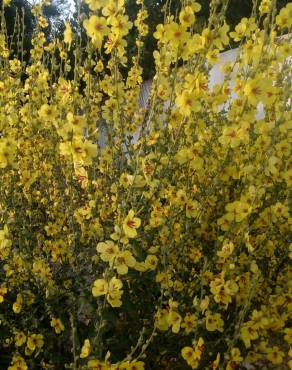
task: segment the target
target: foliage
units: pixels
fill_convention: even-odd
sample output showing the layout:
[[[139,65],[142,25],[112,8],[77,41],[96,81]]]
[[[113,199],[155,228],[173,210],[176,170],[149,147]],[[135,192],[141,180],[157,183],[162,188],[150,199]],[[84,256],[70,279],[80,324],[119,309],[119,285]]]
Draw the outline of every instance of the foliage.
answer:
[[[4,17],[1,22],[5,22],[5,27],[7,34],[8,42],[10,50],[14,52],[14,56],[19,57],[18,53],[21,54],[21,58],[27,62],[29,61],[29,52],[32,46],[31,42],[36,26],[36,22],[32,12],[32,3],[26,0],[12,0],[9,7],[5,7],[3,13]],[[54,34],[59,34],[59,30],[62,30],[63,22],[60,17],[61,11],[62,9],[60,4],[56,0],[53,4],[49,4],[42,9],[48,22],[43,31],[48,39],[52,38]],[[19,43],[19,34],[23,34],[22,46]],[[4,4],[2,0],[0,0],[0,8],[2,8]]]
[[[288,261],[292,254],[291,233],[291,121],[291,67],[287,58],[291,53],[291,36],[283,34],[291,32],[292,8],[291,2],[277,14],[274,0],[264,0],[254,7],[252,17],[244,18],[232,30],[224,20],[229,3],[225,0],[212,0],[207,26],[200,32],[195,24],[202,7],[193,0],[184,0],[177,16],[173,18],[166,7],[164,21],[156,27],[155,73],[149,99],[144,108],[138,103],[143,76],[141,57],[149,30],[147,25],[148,13],[143,0],[137,0],[137,15],[134,21],[129,20],[123,0],[86,0],[92,12],[87,18],[79,12],[80,25],[74,31],[66,21],[62,38],[46,39],[44,31],[48,24],[43,12],[48,0],[36,4],[32,10],[37,22],[28,63],[10,49],[4,19],[10,1],[6,0],[1,12],[0,62],[0,367],[11,370],[41,369],[116,369],[132,370],[155,369],[227,369],[244,368],[246,361],[261,369],[292,368],[291,351],[291,270]],[[236,62],[223,64],[225,78],[222,84],[209,87],[207,74],[231,39],[241,44]],[[136,55],[131,58],[129,36],[136,31]],[[259,117],[258,107],[263,106],[264,114]],[[19,34],[19,46],[23,43],[23,35]],[[85,40],[80,27],[87,31]]]

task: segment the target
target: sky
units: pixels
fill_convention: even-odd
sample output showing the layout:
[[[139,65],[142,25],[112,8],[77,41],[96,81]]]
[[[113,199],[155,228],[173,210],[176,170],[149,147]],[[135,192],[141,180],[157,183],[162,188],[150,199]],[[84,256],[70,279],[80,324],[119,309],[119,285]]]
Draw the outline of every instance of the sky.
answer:
[[[55,1],[57,0],[52,0],[52,3],[60,4],[62,7],[63,12],[64,10],[64,14],[62,14],[62,17],[65,19],[73,14],[75,10],[75,1],[73,0],[61,0]]]
[[[72,15],[75,10],[75,0],[61,0],[55,1],[57,0],[50,0],[53,2],[51,3],[56,3],[60,4],[65,11],[65,14],[63,14],[63,17],[66,18],[71,15]],[[30,0],[29,3],[32,4],[36,3],[38,1],[36,0]],[[82,1],[84,0],[79,0]]]
[[[64,0],[64,3],[68,3],[69,7],[70,7],[70,11],[74,11],[75,7],[74,4],[74,0]]]

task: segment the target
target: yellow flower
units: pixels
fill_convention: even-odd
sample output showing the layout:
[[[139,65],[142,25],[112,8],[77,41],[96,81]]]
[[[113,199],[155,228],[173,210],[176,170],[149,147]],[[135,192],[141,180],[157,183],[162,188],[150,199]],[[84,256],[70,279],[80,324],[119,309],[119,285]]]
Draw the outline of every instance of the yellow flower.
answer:
[[[272,0],[262,0],[260,4],[259,9],[261,15],[268,13],[272,4],[271,1]]]
[[[242,339],[244,343],[246,348],[250,348],[251,346],[251,340],[254,340],[258,338],[258,331],[257,331],[253,322],[247,322],[242,328],[240,334],[241,332],[241,339]]]
[[[104,66],[102,60],[99,60],[96,64],[95,68],[94,69],[95,72],[99,73],[103,71],[104,70]]]
[[[256,30],[256,28],[255,19],[251,17],[250,19],[243,17],[240,22],[235,28],[235,32],[230,32],[230,36],[235,40],[233,41],[240,41],[243,37],[250,36],[250,34]]]
[[[201,73],[200,73],[196,75],[188,74],[186,75],[185,80],[184,87],[192,91],[194,90],[197,92],[198,96],[202,96],[206,94],[207,91],[208,93],[208,78],[205,74]]]
[[[204,341],[202,337],[200,337],[194,349],[191,347],[184,347],[181,352],[182,356],[190,367],[193,369],[197,369],[199,366],[199,362],[201,358],[204,351]]]
[[[9,365],[8,370],[27,370],[28,368],[24,359],[19,355],[14,355],[12,361],[12,366],[10,366]]]
[[[129,33],[129,31],[132,27],[133,26],[132,22],[129,21],[129,17],[126,15],[119,15],[115,17],[114,16],[111,23],[112,25],[111,32],[112,30],[113,35],[119,37],[117,38],[121,38]]]
[[[258,77],[249,80],[245,85],[243,89],[243,91],[247,98],[249,103],[254,106],[255,106],[260,102],[265,102],[267,97],[267,90],[270,86],[269,80],[265,79],[262,77],[258,76]]]
[[[107,17],[108,22],[111,23],[113,19],[114,16],[122,9],[125,4],[125,0],[108,0],[106,4],[102,9],[102,14],[106,17]]]
[[[64,326],[61,320],[56,318],[52,318],[51,323],[51,327],[53,327],[56,333],[56,334],[60,334],[63,330],[64,332]]]
[[[153,36],[157,39],[163,41],[165,41],[165,29],[163,24],[158,24],[156,27],[156,32],[154,32]]]
[[[103,17],[99,17],[94,15],[89,18],[89,19],[84,21],[84,27],[89,37],[91,37],[93,43],[96,47],[100,48],[102,44],[104,37],[108,35],[109,33],[109,28],[107,27],[107,23],[105,18]]]
[[[85,339],[84,342],[83,347],[82,345],[81,351],[80,358],[85,358],[89,356],[91,349],[91,347],[89,339]]]
[[[88,173],[84,167],[83,166],[76,163],[74,165],[74,169],[75,175],[78,180],[81,184],[82,188],[87,188],[88,184]]]
[[[200,309],[202,312],[203,314],[207,309],[208,307],[210,302],[210,298],[207,296],[206,296],[201,300],[200,305]]]
[[[79,135],[83,133],[83,131],[85,124],[85,120],[84,116],[79,116],[75,115],[71,112],[68,112],[67,115],[68,129],[71,131],[72,129],[74,133],[79,134]]]
[[[51,273],[50,266],[48,266],[46,262],[42,260],[35,260],[33,263],[32,271],[38,279],[44,280],[48,280],[51,276]]]
[[[199,262],[199,261],[202,257],[203,256],[201,251],[199,251],[201,250],[195,247],[192,247],[189,252],[188,257],[189,255],[190,260],[196,263]]]
[[[167,309],[158,309],[158,310],[155,315],[155,324],[157,328],[161,331],[165,331],[168,330],[169,326],[168,320],[167,320],[169,312]]]
[[[220,363],[220,353],[217,353],[216,359],[212,362],[210,368],[213,370],[217,369]]]
[[[175,158],[175,159],[179,164],[183,164],[187,162],[191,159],[191,157],[190,153],[189,148],[185,147],[183,147],[176,153]]]
[[[268,348],[267,351],[267,356],[266,354],[267,359],[273,363],[273,365],[278,365],[282,363],[285,356],[285,354],[283,351],[282,352],[278,346],[273,346],[272,348]]]
[[[3,303],[4,301],[4,297],[7,293],[8,291],[6,287],[4,286],[0,286],[0,303]]]
[[[0,169],[5,168],[14,164],[15,156],[17,148],[16,143],[14,140],[3,138],[0,137]]]
[[[159,260],[158,259],[155,255],[148,255],[145,260],[144,262],[145,264],[146,269],[153,270],[155,270],[157,266]]]
[[[276,218],[280,218],[283,217],[288,219],[289,217],[289,207],[279,202],[276,203],[276,204],[271,207],[271,209]]]
[[[209,313],[206,316],[206,329],[209,331],[214,331],[219,330],[217,331],[223,332],[224,322],[222,319],[220,314],[218,313],[213,314]]]
[[[123,223],[123,229],[126,236],[130,238],[134,238],[137,236],[137,232],[136,229],[140,227],[141,223],[141,221],[139,218],[135,217],[134,218],[135,214],[133,210],[130,210]]]
[[[41,334],[32,334],[32,335],[28,337],[27,342],[27,348],[31,351],[33,352],[36,348],[40,348],[39,349],[43,347],[44,343],[43,335]]]
[[[115,232],[111,234],[110,235],[111,238],[116,241],[120,241],[123,244],[128,244],[129,240],[125,235],[123,235],[122,231],[119,226],[115,225],[114,228],[114,230]]]
[[[148,269],[145,264],[144,262],[137,262],[136,260],[136,263],[134,267],[135,270],[141,272],[146,272]]]
[[[233,253],[234,249],[234,245],[233,243],[229,241],[224,243],[221,250],[217,252],[217,255],[222,258],[226,258],[230,256]]]
[[[206,56],[206,58],[210,65],[212,65],[218,63],[220,59],[219,58],[219,49],[215,49],[208,51],[208,52]]]
[[[277,157],[272,155],[269,159],[266,171],[265,171],[267,175],[276,175],[278,174],[281,163],[282,162],[280,158]]]
[[[19,347],[26,343],[26,339],[27,339],[25,334],[21,331],[17,331],[15,334],[14,338],[15,340],[15,344],[18,348]]]
[[[173,281],[171,280],[171,276],[172,277],[170,273],[159,272],[156,276],[156,282],[161,284],[161,287],[166,289],[173,286]]]
[[[292,328],[286,328],[283,330],[285,334],[284,338],[286,342],[290,345],[292,344]],[[292,247],[292,243],[290,246]]]
[[[288,3],[285,8],[282,8],[279,14],[279,15],[276,16],[276,23],[281,29],[290,28],[292,25],[292,7],[291,3]]]
[[[198,321],[196,315],[188,313],[187,313],[181,325],[181,327],[185,329],[185,333],[188,334],[189,334],[192,332],[194,332],[198,324]]]
[[[171,23],[164,26],[165,30],[165,37],[166,39],[172,47],[177,48],[181,47],[186,41],[189,35],[185,30],[183,26],[178,24],[174,22],[171,22]]]
[[[120,280],[115,277],[114,277],[108,282],[104,279],[99,279],[95,280],[92,290],[92,293],[94,297],[98,297],[106,294],[106,298],[109,304],[113,307],[120,307],[122,304],[121,299],[123,292],[122,288],[123,284],[121,280]]]
[[[292,369],[292,352],[292,348],[290,348],[288,354],[288,355],[291,359],[291,360],[288,361],[289,370],[290,369]]]
[[[184,115],[186,116],[190,116],[192,112],[199,112],[201,108],[201,104],[196,93],[194,91],[184,90],[181,94],[177,95],[176,100],[176,105],[180,108],[180,112]]]
[[[167,101],[169,99],[171,91],[167,82],[163,81],[162,83],[158,85],[157,92],[157,96],[161,99]]]
[[[38,113],[40,118],[42,118],[46,121],[52,122],[51,121],[55,120],[57,112],[56,107],[52,105],[47,104],[43,104],[40,109]]]
[[[198,201],[194,200],[188,200],[186,206],[186,217],[189,218],[195,218],[199,216],[200,212],[200,205]]]
[[[196,357],[194,349],[191,347],[185,347],[181,350],[181,354],[183,358],[192,369],[197,369],[199,365],[199,362]]]
[[[183,282],[179,280],[175,280],[173,284],[173,289],[177,292],[182,292],[184,289],[184,284]]]
[[[187,198],[186,193],[184,190],[180,189],[181,190],[178,190],[174,198],[173,197],[173,202],[178,205],[183,205],[187,202]]]
[[[231,125],[233,126],[225,127],[223,130],[222,136],[220,137],[219,138],[219,142],[223,145],[228,145],[232,148],[236,148],[237,147],[241,144],[243,139],[244,139],[245,135],[243,128],[238,125]]]
[[[64,38],[64,42],[68,44],[70,50],[71,47],[72,41],[72,39],[73,35],[71,26],[69,22],[65,22]]]
[[[133,185],[134,180],[134,176],[127,173],[122,173],[120,177],[120,184],[124,187],[126,188],[127,187],[131,185]]]
[[[190,37],[189,37],[186,43],[186,46],[183,48],[182,57],[184,60],[188,60],[190,58],[195,54],[201,53],[200,52],[203,48],[204,50],[204,39],[201,35],[197,34],[194,34]]]
[[[123,290],[121,290],[123,286],[123,282],[115,277],[114,277],[110,280],[108,288],[107,300],[113,308],[114,307],[120,307],[122,304],[121,297],[123,293]]]
[[[13,304],[13,308],[12,306],[14,313],[19,314],[21,311],[22,307],[23,299],[21,295],[22,294],[17,294],[17,298],[15,302]]]
[[[88,5],[91,10],[94,11],[95,11],[103,7],[107,4],[108,0],[85,0],[85,1]]]
[[[196,13],[200,12],[201,8],[201,4],[197,2],[192,1],[190,7],[191,5],[192,10]]]
[[[91,164],[93,159],[97,153],[97,146],[93,143],[88,140],[84,140],[81,135],[74,135],[72,142],[61,142],[59,146],[61,155],[71,158],[73,155],[73,160],[75,165],[87,165]]]
[[[87,366],[89,369],[96,370],[108,370],[108,366],[102,362],[101,362],[98,360],[93,360],[93,359],[88,361]]]
[[[107,241],[98,243],[96,250],[101,254],[100,258],[104,261],[109,263],[109,264],[111,267],[113,263],[119,252],[119,249],[117,245],[113,242],[109,240]]]
[[[114,260],[114,267],[117,271],[119,274],[123,275],[128,273],[128,267],[134,267],[136,263],[136,260],[129,251],[121,251],[117,253]]]
[[[169,327],[170,325],[173,333],[177,333],[179,332],[182,319],[182,318],[175,310],[171,309],[170,310],[167,317],[167,320]]]
[[[224,370],[232,370],[238,367],[237,363],[233,360],[231,360],[227,362],[226,369]]]
[[[249,215],[252,211],[252,206],[249,204],[245,202],[238,202],[235,211],[235,220],[236,222],[240,222]]]
[[[130,361],[132,362],[127,362],[122,364],[121,369],[126,370],[143,370],[145,369],[145,365],[144,362],[140,361]]]
[[[186,28],[190,27],[194,22],[195,20],[195,16],[194,11],[191,6],[185,6],[181,11],[179,15],[179,19],[181,24]]]
[[[92,293],[94,297],[98,297],[107,294],[108,288],[108,282],[104,279],[98,279],[94,281],[94,284],[92,289]]]
[[[224,22],[223,26],[221,26],[218,30],[218,36],[214,39],[213,43],[215,47],[217,47],[219,50],[223,50],[225,45],[228,45],[229,41],[228,32],[229,30],[229,26]]]
[[[198,360],[200,359],[203,353],[205,348],[204,347],[204,340],[201,336],[195,346],[195,355]]]

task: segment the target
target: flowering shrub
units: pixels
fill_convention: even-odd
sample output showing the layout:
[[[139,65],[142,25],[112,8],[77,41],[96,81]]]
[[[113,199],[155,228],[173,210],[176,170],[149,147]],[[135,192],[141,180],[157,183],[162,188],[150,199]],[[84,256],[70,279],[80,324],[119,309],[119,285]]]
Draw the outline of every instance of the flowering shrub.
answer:
[[[213,0],[210,4],[210,18],[202,32],[196,32],[196,16],[201,6],[192,0],[183,0],[180,13],[175,16],[165,13],[165,24],[158,25],[155,34],[157,49],[154,54],[156,71],[146,108],[139,105],[142,71],[139,63],[143,50],[143,40],[147,33],[147,11],[142,0],[137,0],[140,9],[133,24],[125,15],[125,0],[85,0],[92,12],[87,19],[78,14],[88,37],[86,45],[82,41],[80,28],[74,32],[66,21],[63,39],[46,40],[43,31],[47,24],[41,9],[49,0],[44,0],[33,8],[38,25],[32,41],[33,47],[28,66],[22,60],[21,30],[7,40],[3,10],[0,43],[0,319],[0,369],[124,369],[128,370],[157,369],[242,369],[247,362],[263,369],[291,369],[291,270],[288,261],[292,254],[290,213],[292,176],[291,161],[291,67],[287,58],[292,53],[289,36],[278,38],[292,29],[292,2],[275,15],[275,0],[264,0],[231,31],[223,18],[229,3],[225,0]],[[223,64],[224,82],[209,89],[208,72],[231,38],[241,44],[237,62]],[[136,57],[127,60],[127,39],[134,26],[138,32]],[[258,119],[258,104],[263,106],[264,116]]]

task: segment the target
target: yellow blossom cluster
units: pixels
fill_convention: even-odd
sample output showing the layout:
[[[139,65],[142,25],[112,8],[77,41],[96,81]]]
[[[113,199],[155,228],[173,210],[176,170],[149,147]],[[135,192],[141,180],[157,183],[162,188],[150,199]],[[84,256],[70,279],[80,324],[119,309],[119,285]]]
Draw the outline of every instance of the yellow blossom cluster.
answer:
[[[210,369],[231,370],[252,365],[262,369],[292,369],[291,290],[292,227],[291,206],[292,165],[291,158],[291,38],[292,2],[276,13],[274,0],[255,1],[253,13],[243,19],[232,30],[226,21],[227,0],[210,0],[210,17],[201,30],[197,21],[201,6],[195,0],[183,0],[177,14],[171,14],[171,7],[165,6],[164,24],[158,24],[153,35],[158,44],[154,53],[155,71],[146,105],[141,104],[142,73],[141,58],[149,30],[147,8],[143,0],[136,0],[137,14],[135,19],[129,19],[125,0],[84,0],[90,10],[88,17],[82,14],[80,28],[66,20],[63,39],[47,39],[43,30],[47,25],[44,9],[50,0],[35,2],[33,10],[37,25],[28,62],[12,46],[2,21],[0,34],[0,368],[12,370],[41,369],[103,370]],[[235,61],[222,63],[223,82],[210,86],[210,71],[230,42],[241,43]],[[136,34],[135,57],[129,58],[129,38]],[[23,41],[20,31],[18,45]]]

